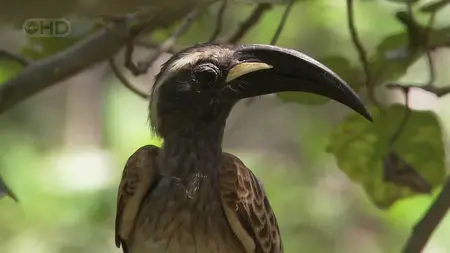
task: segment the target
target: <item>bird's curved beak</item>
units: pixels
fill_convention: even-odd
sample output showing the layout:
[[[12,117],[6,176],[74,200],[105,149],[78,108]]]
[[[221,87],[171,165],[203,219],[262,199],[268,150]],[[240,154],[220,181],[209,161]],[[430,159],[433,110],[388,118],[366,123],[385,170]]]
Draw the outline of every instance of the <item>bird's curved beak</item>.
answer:
[[[287,91],[295,91],[312,93],[324,96],[341,103],[351,108],[372,122],[371,115],[355,91],[343,80],[331,70],[319,62],[308,56],[297,51],[276,46],[252,44],[253,45],[244,45],[236,47],[235,56],[238,60],[238,63],[232,66],[228,73],[226,80],[226,85],[230,87],[225,95],[240,99],[273,93]]]

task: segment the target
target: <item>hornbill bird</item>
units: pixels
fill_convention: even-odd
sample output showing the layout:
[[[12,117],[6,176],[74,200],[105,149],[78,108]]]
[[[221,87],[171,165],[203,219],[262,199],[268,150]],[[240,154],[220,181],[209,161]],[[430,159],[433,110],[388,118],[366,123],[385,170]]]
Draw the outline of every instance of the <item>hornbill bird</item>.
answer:
[[[283,246],[276,218],[261,183],[238,157],[222,151],[222,141],[226,120],[232,108],[240,99],[285,91],[294,91],[314,93],[327,97],[346,105],[371,121],[371,116],[357,95],[348,84],[325,66],[308,56],[294,50],[268,45],[238,45],[208,44],[195,45],[172,56],[162,67],[155,79],[149,107],[151,124],[155,131],[164,141],[161,148],[150,145],[139,148],[128,160],[124,169],[118,192],[115,239],[117,247],[122,247],[124,253],[283,253]]]

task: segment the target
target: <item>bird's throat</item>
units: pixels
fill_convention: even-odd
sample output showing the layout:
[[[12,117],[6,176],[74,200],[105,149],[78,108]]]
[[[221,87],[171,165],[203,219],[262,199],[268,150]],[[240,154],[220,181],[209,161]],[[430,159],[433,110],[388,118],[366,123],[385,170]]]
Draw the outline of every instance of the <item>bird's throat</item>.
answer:
[[[222,141],[224,130],[224,126],[220,126],[215,129],[209,129],[200,133],[193,130],[191,134],[188,132],[180,132],[165,138],[159,158],[159,164],[162,174],[166,177],[170,177],[180,181],[186,187],[197,187],[194,185],[205,183],[214,185],[218,179],[222,150]]]

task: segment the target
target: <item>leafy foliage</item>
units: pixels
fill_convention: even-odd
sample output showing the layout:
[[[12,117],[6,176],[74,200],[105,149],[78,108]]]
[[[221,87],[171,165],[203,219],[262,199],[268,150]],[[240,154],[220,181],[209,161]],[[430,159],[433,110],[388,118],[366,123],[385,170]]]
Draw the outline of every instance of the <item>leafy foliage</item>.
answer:
[[[376,86],[384,85],[389,82],[397,80],[404,76],[409,67],[425,54],[424,48],[419,44],[428,31],[425,27],[411,23],[405,16],[405,12],[399,12],[396,17],[405,27],[404,31],[387,36],[377,45],[374,53],[368,56],[368,66],[371,73],[371,85]],[[352,66],[350,62],[345,56],[334,55],[318,59],[349,83],[351,87],[358,91],[364,87],[364,74],[360,66]],[[278,95],[283,100],[289,102],[295,102],[301,104],[321,104],[326,103],[329,99],[314,95],[288,92]],[[448,34],[450,34],[450,27],[447,27],[431,29],[429,33],[429,40],[428,44],[432,45],[441,44],[448,39]],[[437,11],[445,5],[441,4],[437,7],[433,7],[436,5],[431,5],[434,11]],[[407,0],[394,0],[399,3],[412,2]]]
[[[433,189],[442,184],[445,176],[445,153],[442,132],[439,122],[434,113],[426,111],[412,111],[405,127],[391,149],[389,142],[392,135],[398,128],[407,108],[399,105],[394,105],[386,109],[385,114],[374,108],[372,110],[375,123],[368,122],[360,116],[353,113],[346,118],[331,134],[327,150],[335,156],[339,168],[346,173],[348,177],[362,186],[375,204],[381,208],[386,208],[395,203],[398,199],[414,195],[418,192],[413,188],[386,180],[383,167],[386,157],[394,152],[417,171],[416,180],[422,178]]]
[[[0,84],[7,80],[22,70],[22,66],[18,63],[13,61],[7,60],[0,60]]]

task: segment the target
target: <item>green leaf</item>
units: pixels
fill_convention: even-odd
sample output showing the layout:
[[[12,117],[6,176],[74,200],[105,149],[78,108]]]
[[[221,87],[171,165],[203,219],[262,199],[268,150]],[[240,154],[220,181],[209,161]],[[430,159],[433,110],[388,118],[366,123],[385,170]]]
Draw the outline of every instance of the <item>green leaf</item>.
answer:
[[[21,50],[23,54],[30,58],[35,60],[47,57],[65,49],[73,45],[82,39],[86,37],[98,28],[95,22],[89,20],[83,19],[71,19],[69,20],[71,27],[70,33],[64,37],[34,37],[30,36],[25,44]]]
[[[362,186],[372,201],[380,208],[387,208],[400,199],[418,194],[411,187],[386,180],[383,168],[386,156],[394,153],[403,159],[403,163],[409,164],[429,185],[432,190],[442,184],[445,176],[445,152],[441,127],[434,113],[427,111],[412,111],[405,127],[391,150],[389,144],[389,140],[398,127],[405,114],[406,107],[399,105],[394,105],[386,109],[385,114],[381,114],[378,110],[371,109],[375,123],[369,122],[356,113],[351,113],[331,134],[327,147],[327,151],[335,156],[339,168],[346,173],[349,178]]]
[[[374,54],[369,57],[369,66],[371,70],[372,82],[375,85],[382,85],[397,80],[406,74],[406,72],[410,66],[418,60],[425,52],[422,47],[410,44],[409,39],[410,36],[417,36],[422,37],[422,34],[427,30],[423,27],[419,27],[413,31],[420,34],[412,35],[410,30],[388,36],[378,45]],[[450,26],[448,27],[433,29],[430,34],[430,46],[437,45],[442,45],[449,40]]]
[[[322,63],[332,70],[348,83],[353,89],[358,90],[361,85],[363,78],[361,71],[355,66],[351,66],[350,61],[345,58],[341,56],[328,56],[317,60]],[[325,97],[313,94],[308,93],[292,92],[283,92],[276,95],[281,99],[287,102],[293,102],[301,104],[312,105],[318,105],[323,104],[331,100]]]
[[[411,51],[408,44],[408,37],[407,33],[401,33],[399,34],[391,35],[385,39],[377,46],[375,54],[369,58],[372,79],[372,83],[376,85],[380,85],[386,82],[399,79],[405,74],[407,70],[422,54],[418,52]]]
[[[23,68],[24,67],[20,64],[14,61],[6,60],[0,60],[0,84],[19,73]]]
[[[383,176],[385,181],[394,183],[398,185],[405,186],[417,193],[431,193],[431,188],[428,182],[418,173],[417,169],[407,162],[399,155],[395,152],[389,152],[383,159]]]

